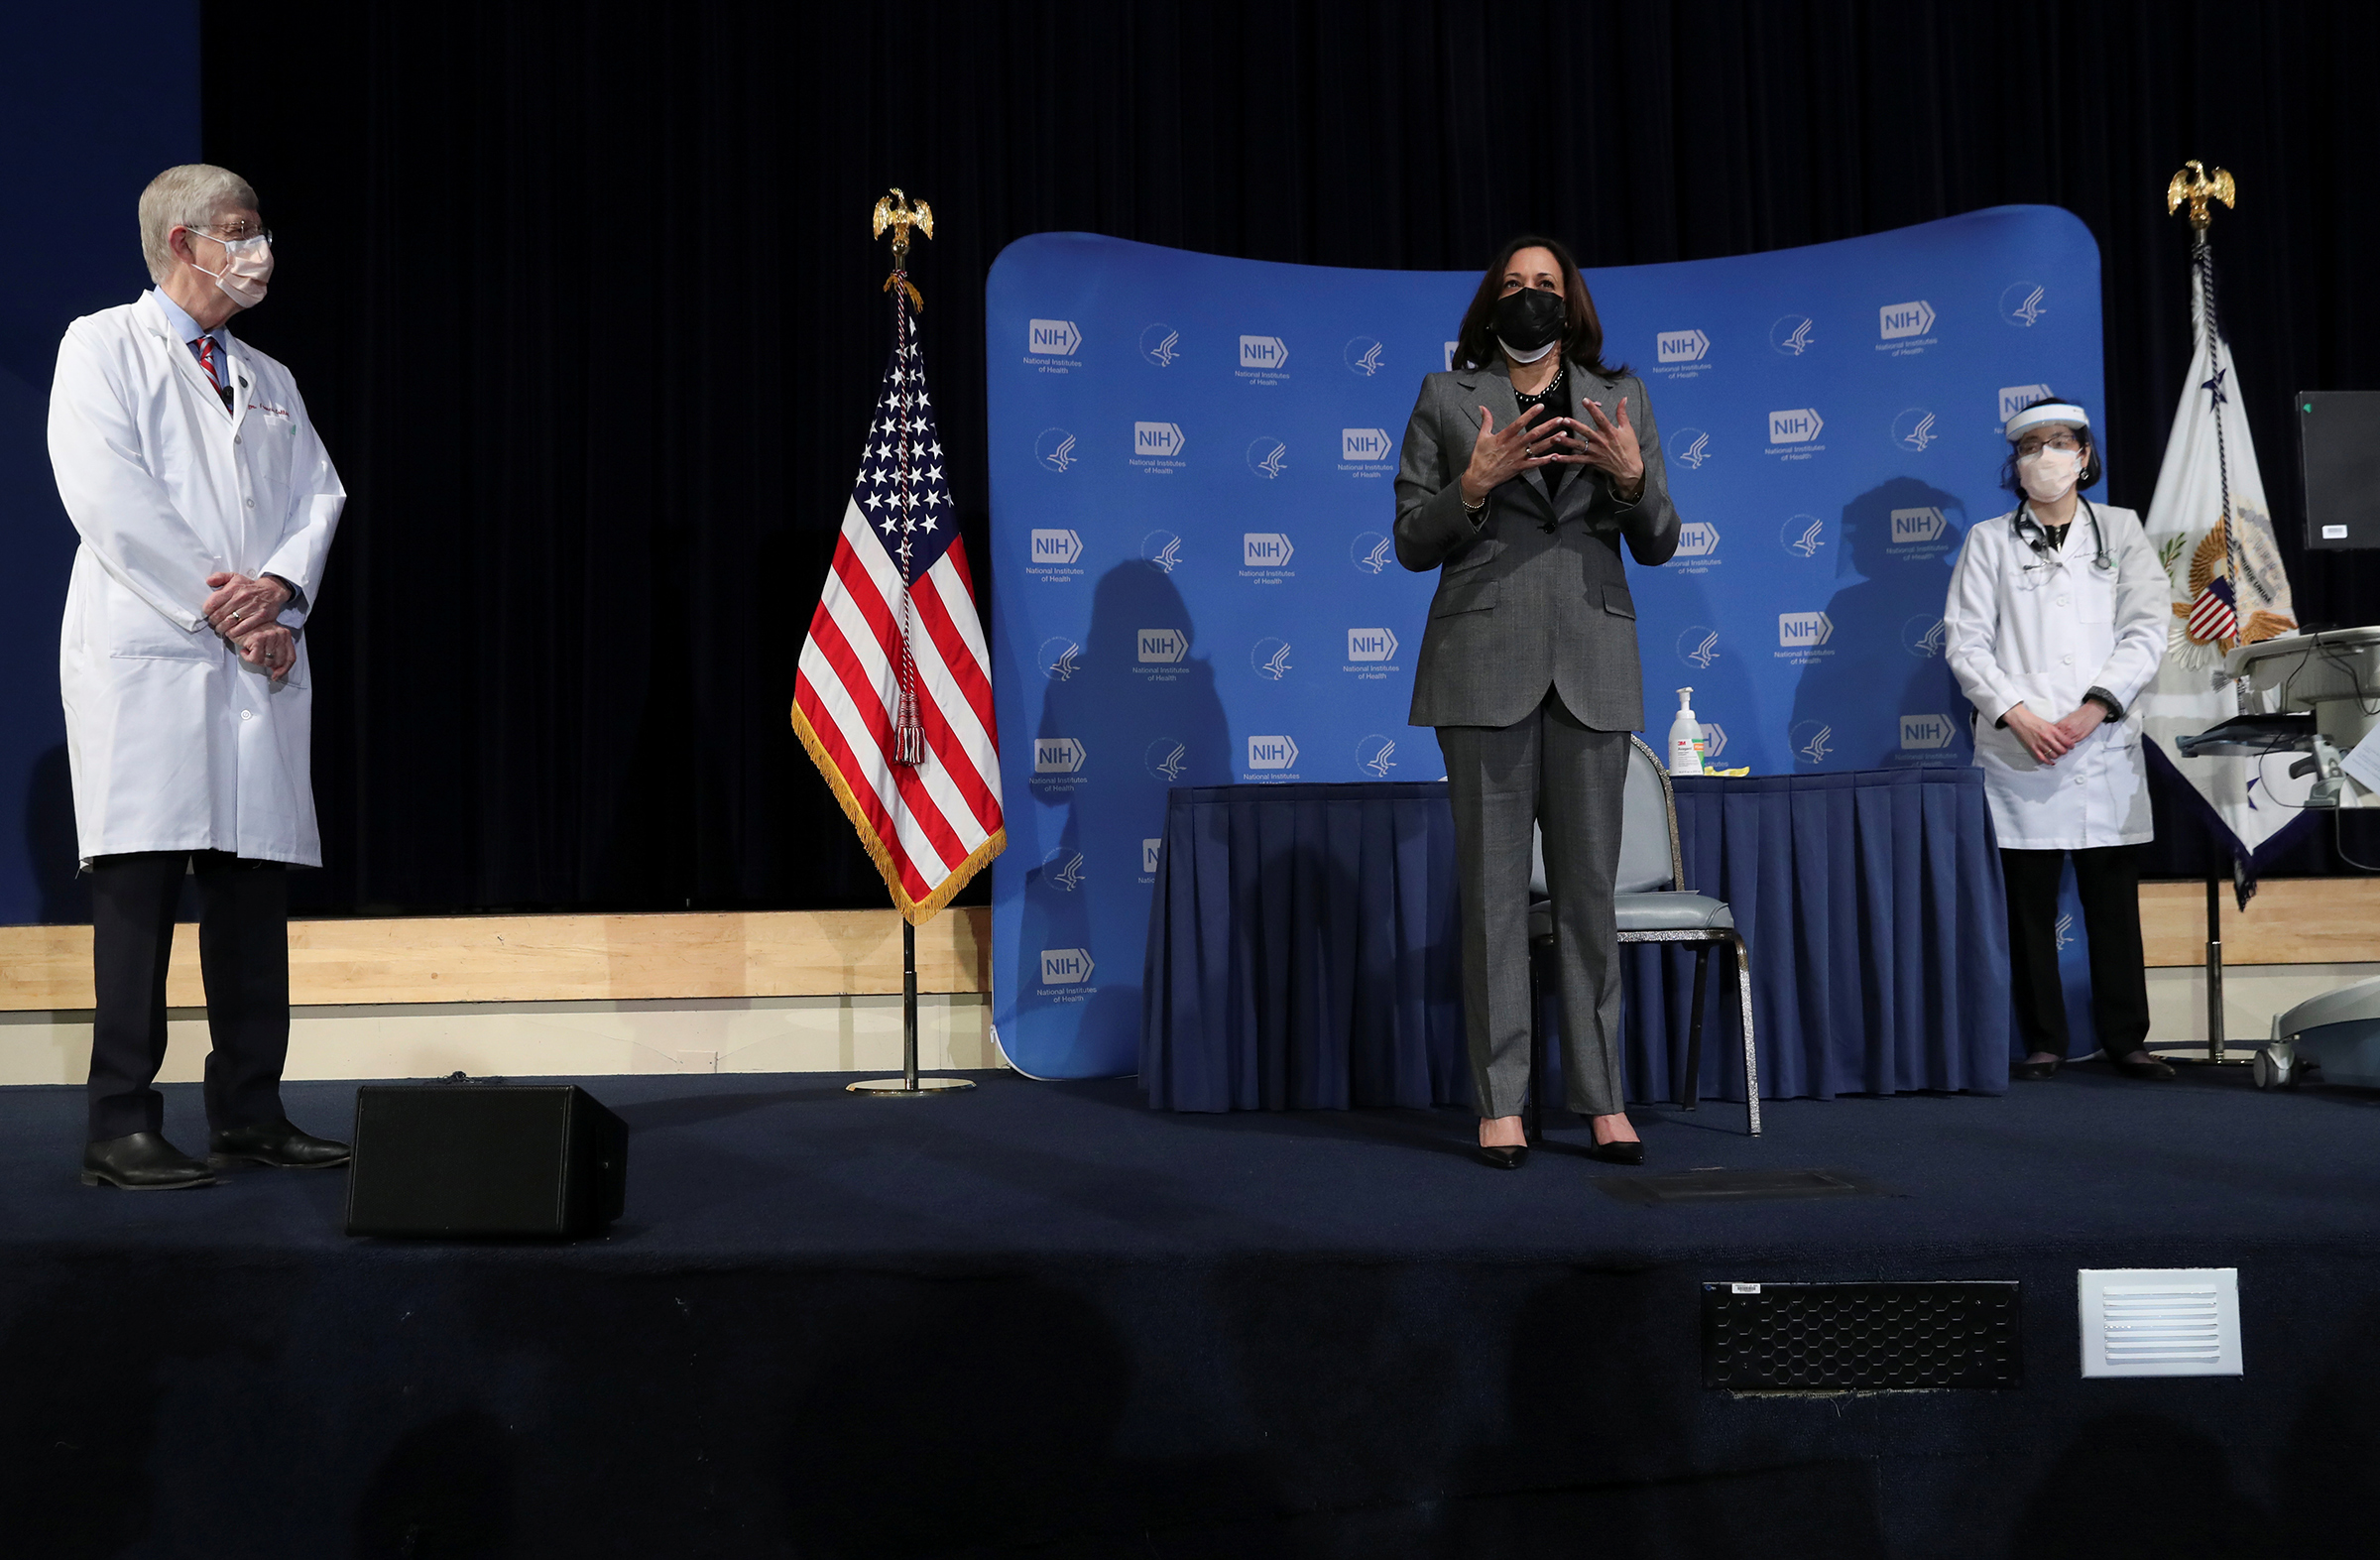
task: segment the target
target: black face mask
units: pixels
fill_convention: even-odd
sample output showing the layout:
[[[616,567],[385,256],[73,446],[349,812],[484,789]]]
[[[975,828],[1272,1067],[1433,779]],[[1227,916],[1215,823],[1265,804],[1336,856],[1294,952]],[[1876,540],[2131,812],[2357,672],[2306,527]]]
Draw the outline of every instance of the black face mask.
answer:
[[[1563,295],[1535,288],[1526,288],[1499,298],[1491,316],[1493,334],[1506,346],[1525,352],[1543,347],[1562,334],[1568,319]]]

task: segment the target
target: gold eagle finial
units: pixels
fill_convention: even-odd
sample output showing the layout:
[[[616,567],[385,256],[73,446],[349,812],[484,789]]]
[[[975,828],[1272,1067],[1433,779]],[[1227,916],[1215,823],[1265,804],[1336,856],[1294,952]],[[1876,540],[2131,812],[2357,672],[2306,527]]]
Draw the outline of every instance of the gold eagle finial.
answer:
[[[2170,180],[2166,195],[2169,214],[2175,213],[2186,199],[2190,205],[2189,221],[2194,229],[2202,231],[2208,227],[2210,220],[2208,200],[2218,200],[2227,208],[2235,206],[2236,185],[2232,176],[2218,167],[2209,176],[2201,161],[2191,159]]]
[[[905,276],[909,239],[912,228],[930,240],[933,235],[933,218],[930,205],[922,199],[911,201],[898,186],[892,186],[888,195],[878,198],[873,209],[873,236],[881,238],[891,229],[893,272],[884,284],[884,291],[890,291],[897,281],[915,307],[922,311],[922,297]]]

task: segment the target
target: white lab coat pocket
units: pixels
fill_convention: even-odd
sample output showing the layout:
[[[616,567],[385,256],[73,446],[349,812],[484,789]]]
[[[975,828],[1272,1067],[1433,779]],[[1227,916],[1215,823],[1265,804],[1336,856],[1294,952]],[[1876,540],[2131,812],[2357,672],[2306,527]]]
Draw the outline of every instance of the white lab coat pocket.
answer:
[[[98,579],[99,617],[107,655],[112,660],[157,660],[210,661],[217,658],[217,636],[204,623],[195,631],[186,631],[94,563],[93,570]]]

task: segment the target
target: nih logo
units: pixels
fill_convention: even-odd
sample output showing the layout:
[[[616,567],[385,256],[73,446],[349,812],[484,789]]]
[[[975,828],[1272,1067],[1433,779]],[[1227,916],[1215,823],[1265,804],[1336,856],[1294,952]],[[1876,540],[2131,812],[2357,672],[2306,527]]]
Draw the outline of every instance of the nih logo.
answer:
[[[1824,646],[1832,638],[1833,626],[1827,612],[1823,611],[1785,613],[1779,615],[1779,646],[1788,649],[1806,649]]]
[[[1293,768],[1299,751],[1293,740],[1284,734],[1248,737],[1248,768],[1251,771],[1265,771],[1284,772]]]
[[[1178,455],[1186,444],[1186,438],[1178,424],[1168,422],[1134,421],[1133,453],[1138,456],[1170,457]]]
[[[1139,629],[1136,636],[1137,660],[1139,663],[1174,664],[1183,660],[1187,648],[1187,635],[1178,629]]]
[[[1347,659],[1352,662],[1385,662],[1393,657],[1398,643],[1391,630],[1383,628],[1360,628],[1347,630]]]
[[[1035,774],[1078,774],[1085,763],[1086,753],[1079,740],[1068,737],[1034,739],[1034,770]]]
[[[1823,420],[1815,410],[1806,408],[1769,412],[1768,417],[1768,441],[1772,444],[1803,442],[1815,439],[1824,428]]]
[[[1142,875],[1153,875],[1158,871],[1163,837],[1142,838],[1141,845]]]
[[[1041,949],[1040,954],[1042,984],[1049,985],[1082,984],[1089,982],[1094,969],[1094,963],[1086,950],[1079,948]]]
[[[1036,319],[1028,321],[1028,353],[1067,357],[1073,356],[1081,344],[1082,337],[1074,322],[1068,320]]]
[[[1074,563],[1083,550],[1078,533],[1070,529],[1034,529],[1030,535],[1031,562],[1038,565],[1059,566]]]
[[[1704,557],[1716,554],[1720,544],[1720,532],[1715,525],[1705,522],[1686,522],[1680,526],[1677,555],[1687,557]]]
[[[1998,390],[1998,420],[2003,424],[2029,404],[2050,398],[2055,394],[2049,385],[2042,384],[2003,387]]]
[[[1245,369],[1277,371],[1285,368],[1289,353],[1285,344],[1279,337],[1243,334],[1240,338],[1240,365]]]
[[[1940,539],[1948,526],[1941,510],[1936,507],[1891,510],[1890,515],[1892,544],[1900,545],[1929,543]]]
[[[1940,750],[1950,746],[1954,736],[1954,725],[1949,716],[1939,713],[1904,714],[1899,717],[1900,747],[1904,750]]]
[[[1245,533],[1244,538],[1244,566],[1251,568],[1281,568],[1288,564],[1295,548],[1284,534]]]
[[[1657,360],[1662,363],[1683,363],[1700,361],[1707,355],[1710,345],[1707,335],[1698,329],[1658,332],[1656,338]]]
[[[1374,428],[1342,428],[1342,460],[1349,462],[1380,462],[1388,459],[1393,444],[1384,429]]]
[[[1937,317],[1929,302],[1923,300],[1881,306],[1879,310],[1880,337],[1885,340],[1901,339],[1923,335],[1932,329]]]

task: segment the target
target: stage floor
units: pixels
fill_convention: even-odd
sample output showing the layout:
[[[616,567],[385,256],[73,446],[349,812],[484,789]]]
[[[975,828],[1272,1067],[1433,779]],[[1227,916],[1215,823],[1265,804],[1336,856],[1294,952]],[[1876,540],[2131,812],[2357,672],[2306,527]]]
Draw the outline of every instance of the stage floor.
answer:
[[[1517,1175],[1475,1164],[1458,1112],[1152,1115],[1130,1082],[1049,1085],[989,1073],[972,1094],[924,1100],[855,1099],[824,1075],[591,1080],[634,1130],[627,1218],[607,1237],[563,1246],[396,1245],[340,1235],[343,1175],[253,1172],[199,1193],[136,1196],[78,1186],[79,1092],[0,1089],[0,1479],[12,1553],[171,1556],[298,1549],[376,1554],[1446,1554],[1538,1550],[1761,1555],[2362,1554],[2363,1498],[2380,1473],[2380,1096],[2337,1089],[2259,1095],[2237,1067],[2145,1086],[2087,1064],[1999,1098],[1913,1096],[1768,1104],[1764,1138],[1744,1139],[1740,1106],[1638,1111],[1652,1161],[1642,1172],[1586,1161],[1572,1117]],[[2013,1391],[1740,1396],[1702,1387],[1696,1287],[1705,1280],[2021,1279],[2026,1382]],[[2247,1375],[2233,1380],[2079,1380],[2077,1266],[2238,1266]],[[1707,1166],[1848,1171],[1874,1194],[1826,1200],[1646,1206],[1606,1194],[1612,1180]],[[290,1085],[299,1125],[343,1136],[353,1085]],[[194,1087],[172,1089],[167,1131],[188,1148],[203,1139]]]

